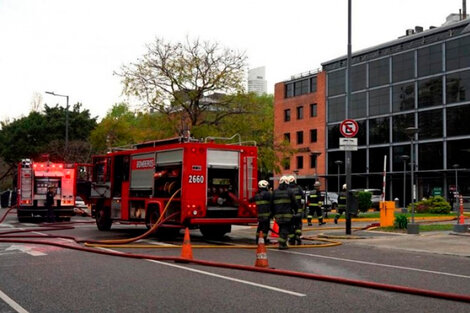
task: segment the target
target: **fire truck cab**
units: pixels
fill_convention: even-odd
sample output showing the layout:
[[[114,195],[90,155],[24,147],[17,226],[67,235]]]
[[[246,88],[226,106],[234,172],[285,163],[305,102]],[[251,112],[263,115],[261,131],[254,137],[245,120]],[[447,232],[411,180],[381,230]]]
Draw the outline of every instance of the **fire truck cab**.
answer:
[[[47,216],[46,197],[49,188],[52,188],[55,194],[53,208],[56,217],[60,219],[69,220],[74,213],[75,199],[75,190],[76,168],[74,164],[60,163],[56,163],[48,161],[42,162],[35,162],[29,159],[23,159],[18,166],[18,185],[17,208],[17,217],[20,222],[26,221],[31,218]]]
[[[248,224],[257,222],[256,206],[247,202],[256,192],[257,170],[257,147],[238,144],[224,144],[183,139],[178,137],[165,140],[148,142],[136,145],[130,150],[113,151],[107,154],[93,157],[93,176],[89,200],[92,204],[92,213],[95,217],[98,230],[109,230],[113,221],[136,223],[145,223],[149,228],[157,221],[168,204],[168,208],[162,218],[166,220],[162,226],[167,231],[178,231],[183,227],[200,228],[203,235],[212,237],[221,236],[231,231],[231,224]]]

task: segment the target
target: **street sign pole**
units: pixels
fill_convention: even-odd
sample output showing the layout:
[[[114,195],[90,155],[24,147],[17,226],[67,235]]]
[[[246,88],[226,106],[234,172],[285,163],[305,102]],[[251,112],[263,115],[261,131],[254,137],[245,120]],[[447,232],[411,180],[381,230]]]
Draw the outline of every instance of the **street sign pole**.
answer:
[[[350,107],[351,97],[351,56],[352,52],[351,37],[351,25],[352,5],[351,0],[348,0],[348,34],[347,57],[347,80],[346,84],[347,92],[346,99],[347,97],[346,114],[346,118],[350,117],[349,116],[348,108]],[[351,193],[349,191],[352,185],[351,180],[351,151],[347,150],[345,153],[345,169],[347,190],[346,209],[346,235],[351,235],[351,213],[350,206],[352,203]],[[357,126],[356,131],[357,133]]]

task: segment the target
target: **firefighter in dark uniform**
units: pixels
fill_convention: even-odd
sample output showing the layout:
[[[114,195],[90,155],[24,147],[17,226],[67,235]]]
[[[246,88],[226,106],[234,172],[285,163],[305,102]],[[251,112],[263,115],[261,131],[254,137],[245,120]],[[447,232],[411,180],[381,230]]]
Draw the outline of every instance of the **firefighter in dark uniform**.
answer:
[[[47,192],[46,195],[45,206],[47,210],[47,216],[48,222],[55,222],[55,215],[53,206],[55,193],[53,187],[49,187]]]
[[[256,195],[251,199],[256,203],[258,216],[258,225],[256,235],[256,243],[258,243],[259,236],[259,232],[262,231],[265,243],[267,243],[267,239],[270,226],[270,220],[272,216],[272,193],[268,191],[269,187],[269,183],[265,180],[261,180],[258,184],[259,189]]]
[[[337,205],[338,211],[336,215],[335,214],[334,223],[337,224],[338,222],[338,220],[343,213],[345,213],[346,209],[347,193],[347,186],[345,183],[342,187],[342,192],[341,190],[338,196],[338,207]]]
[[[322,205],[322,198],[320,190],[321,183],[318,181],[314,183],[314,188],[309,195],[308,200],[308,213],[307,218],[308,222],[308,226],[312,226],[312,222],[313,214],[316,213],[318,220],[318,222],[320,226],[324,224],[326,224],[323,220]]]
[[[296,243],[300,245],[301,244],[302,226],[302,220],[303,212],[302,199],[304,196],[304,192],[302,188],[296,184],[296,180],[295,176],[291,175],[288,178],[288,189],[292,191],[295,197],[297,206],[297,210],[294,214],[292,220],[291,231],[288,236],[290,245],[294,245]]]
[[[294,193],[288,189],[288,182],[286,176],[282,176],[279,181],[279,187],[273,193],[273,211],[276,221],[279,226],[279,236],[278,241],[280,250],[288,249],[287,242],[288,236],[291,229],[291,224],[293,213],[297,211],[297,206]]]

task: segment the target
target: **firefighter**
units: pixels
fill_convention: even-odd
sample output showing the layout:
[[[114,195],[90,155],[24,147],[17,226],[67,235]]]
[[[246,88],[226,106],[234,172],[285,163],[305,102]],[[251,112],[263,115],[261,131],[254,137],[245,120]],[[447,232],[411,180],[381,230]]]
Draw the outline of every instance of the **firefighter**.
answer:
[[[347,190],[347,186],[345,183],[342,187],[342,192],[341,190],[338,196],[338,211],[334,219],[334,223],[337,224],[340,217],[346,210]]]
[[[291,228],[291,222],[293,213],[297,211],[297,206],[294,193],[288,189],[288,181],[286,176],[282,176],[279,181],[279,187],[273,193],[272,200],[273,198],[273,213],[277,223],[279,226],[279,238],[278,238],[280,250],[288,249],[287,243],[287,239]]]
[[[53,206],[54,198],[55,194],[54,189],[53,187],[49,187],[47,192],[46,195],[45,207],[47,208],[47,214],[48,222],[52,222],[51,223],[55,222],[55,216]]]
[[[291,231],[289,235],[289,243],[293,245],[296,243],[300,245],[301,244],[302,226],[302,219],[303,213],[302,198],[304,197],[304,193],[303,189],[299,186],[297,184],[295,176],[291,175],[288,178],[288,189],[294,193],[296,201],[297,206],[297,210],[294,214],[292,220]]]
[[[314,188],[309,195],[308,200],[308,217],[307,215],[308,226],[312,226],[312,222],[313,214],[316,213],[318,220],[319,226],[326,224],[323,220],[322,205],[320,188],[321,184],[318,180],[314,185]]]
[[[269,183],[265,180],[261,180],[258,184],[258,191],[252,200],[256,203],[258,216],[258,225],[256,233],[256,245],[258,242],[259,236],[259,232],[262,231],[265,243],[269,242],[267,239],[270,226],[270,220],[272,216],[272,194],[269,190]]]

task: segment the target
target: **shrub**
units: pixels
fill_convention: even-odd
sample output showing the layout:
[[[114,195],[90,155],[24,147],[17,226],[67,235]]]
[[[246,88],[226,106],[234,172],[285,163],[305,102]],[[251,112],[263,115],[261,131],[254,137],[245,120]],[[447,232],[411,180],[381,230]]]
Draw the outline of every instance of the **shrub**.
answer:
[[[355,195],[358,201],[358,207],[359,211],[364,212],[366,212],[372,207],[372,203],[371,198],[372,194],[370,192],[366,191],[360,191]]]
[[[437,196],[422,200],[415,203],[415,212],[420,213],[424,213],[445,214],[449,214],[451,209],[451,207],[449,203],[441,196]],[[411,205],[409,205],[407,209],[411,210]]]
[[[406,229],[408,221],[406,215],[400,214],[395,217],[394,226],[395,228],[402,229]]]

